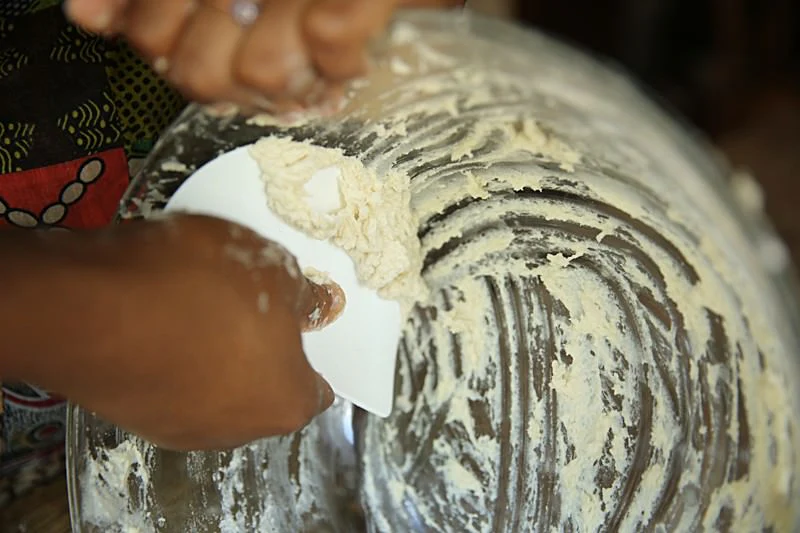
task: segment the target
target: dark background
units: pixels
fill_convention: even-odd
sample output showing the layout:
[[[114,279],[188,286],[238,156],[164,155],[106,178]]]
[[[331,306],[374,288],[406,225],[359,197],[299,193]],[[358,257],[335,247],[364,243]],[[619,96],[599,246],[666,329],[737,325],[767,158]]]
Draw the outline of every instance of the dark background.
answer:
[[[519,0],[517,6],[518,18],[594,52],[611,58],[621,64],[709,135],[735,165],[751,171],[766,190],[768,211],[780,233],[791,247],[796,264],[800,264],[800,212],[796,209],[800,195],[800,0]]]

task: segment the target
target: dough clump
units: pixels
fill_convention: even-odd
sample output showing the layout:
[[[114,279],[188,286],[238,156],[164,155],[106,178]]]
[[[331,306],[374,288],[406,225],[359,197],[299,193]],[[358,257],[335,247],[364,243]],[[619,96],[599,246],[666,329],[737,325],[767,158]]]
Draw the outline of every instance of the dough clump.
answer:
[[[354,262],[359,281],[385,298],[398,301],[406,314],[415,303],[428,300],[428,289],[421,277],[422,257],[417,231],[417,221],[411,212],[408,176],[394,172],[379,176],[355,157],[346,156],[341,150],[322,147],[284,137],[266,137],[255,143],[249,152],[259,165],[266,188],[270,209],[288,224],[315,238],[331,242],[346,252]],[[314,198],[314,190],[324,192],[325,198]],[[335,180],[335,188],[329,183],[320,183],[322,179]],[[329,195],[338,193],[338,201]],[[315,265],[323,270],[326,265]]]

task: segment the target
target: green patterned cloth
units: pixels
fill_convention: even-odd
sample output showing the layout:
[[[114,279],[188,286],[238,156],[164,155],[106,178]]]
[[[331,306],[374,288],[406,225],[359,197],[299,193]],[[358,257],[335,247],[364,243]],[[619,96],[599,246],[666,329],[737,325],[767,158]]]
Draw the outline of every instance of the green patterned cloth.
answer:
[[[147,154],[158,135],[183,107],[184,103],[178,94],[172,90],[123,42],[103,40],[69,24],[64,18],[59,0],[0,0],[0,94],[4,96],[0,101],[0,174],[30,169],[72,159],[119,145],[124,147],[129,157],[139,158]]]

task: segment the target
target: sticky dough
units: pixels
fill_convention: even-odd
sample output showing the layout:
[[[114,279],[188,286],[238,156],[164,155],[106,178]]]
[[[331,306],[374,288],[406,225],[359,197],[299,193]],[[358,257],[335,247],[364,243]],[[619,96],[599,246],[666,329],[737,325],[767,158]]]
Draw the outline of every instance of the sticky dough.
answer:
[[[399,301],[407,311],[416,303],[427,299],[428,291],[421,277],[422,260],[416,222],[411,213],[408,176],[392,171],[377,177],[374,170],[368,169],[356,158],[345,156],[341,150],[321,147],[280,137],[269,137],[261,140],[251,147],[250,154],[258,162],[266,187],[270,208],[288,223],[314,237],[332,242],[348,253],[354,261],[360,282],[378,291],[382,296]],[[324,209],[316,208],[308,199],[307,184],[319,172],[327,169],[335,170],[339,201]],[[317,269],[324,269],[324,265],[316,265]]]

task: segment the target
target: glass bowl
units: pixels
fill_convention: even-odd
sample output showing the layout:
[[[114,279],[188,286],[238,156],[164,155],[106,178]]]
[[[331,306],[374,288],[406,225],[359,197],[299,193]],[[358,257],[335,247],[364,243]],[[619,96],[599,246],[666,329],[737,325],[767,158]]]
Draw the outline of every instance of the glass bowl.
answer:
[[[72,405],[68,441],[70,503],[74,531],[223,531],[597,531],[792,530],[800,526],[800,455],[797,292],[788,258],[747,183],[733,173],[698,134],[672,118],[615,68],[529,29],[471,14],[409,12],[400,16],[376,54],[380,59],[367,79],[354,83],[346,108],[333,116],[284,125],[265,117],[218,116],[192,105],[162,138],[123,200],[119,219],[145,218],[158,211],[193,170],[223,153],[268,135],[283,135],[344,151],[380,173],[393,169],[408,174],[425,260],[423,274],[435,297],[414,309],[405,329],[397,363],[394,413],[386,420],[365,416],[342,401],[294,436],[267,439],[227,453],[173,453],[157,449]]]

